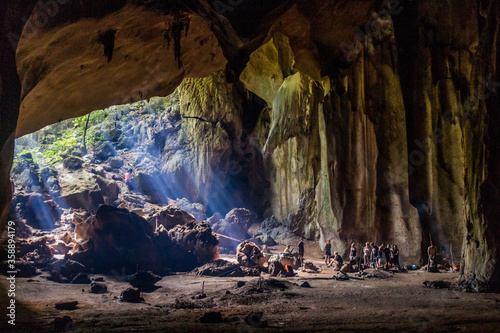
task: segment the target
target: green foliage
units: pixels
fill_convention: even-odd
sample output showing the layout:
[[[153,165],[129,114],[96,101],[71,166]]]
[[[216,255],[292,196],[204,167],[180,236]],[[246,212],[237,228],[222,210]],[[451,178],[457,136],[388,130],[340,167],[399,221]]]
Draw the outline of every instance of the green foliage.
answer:
[[[74,131],[67,131],[63,137],[51,144],[44,147],[43,156],[45,162],[49,164],[53,164],[62,160],[62,156],[71,154],[78,146],[79,142],[79,138]]]
[[[95,150],[100,143],[106,140],[105,135],[106,129],[111,126],[121,125],[121,130],[130,129],[134,123],[151,114],[157,115],[162,113],[168,108],[179,103],[179,99],[177,90],[168,97],[154,97],[147,101],[140,101],[132,104],[113,106],[107,109],[95,111],[87,115],[64,121],[48,126],[36,133],[30,134],[16,140],[16,145],[12,171],[21,173],[26,164],[26,156],[20,157],[24,154],[31,153],[33,162],[41,167],[54,164],[60,162],[65,156],[70,155],[84,146],[83,137],[86,129],[86,149]],[[149,113],[143,112],[147,109]]]
[[[85,126],[87,121],[87,117],[89,117],[89,121],[88,126],[91,127],[101,123],[106,119],[108,115],[105,110],[101,110],[97,111],[94,111],[89,114],[91,115],[86,115],[79,117],[73,119],[72,122],[75,128],[80,128],[83,130]]]

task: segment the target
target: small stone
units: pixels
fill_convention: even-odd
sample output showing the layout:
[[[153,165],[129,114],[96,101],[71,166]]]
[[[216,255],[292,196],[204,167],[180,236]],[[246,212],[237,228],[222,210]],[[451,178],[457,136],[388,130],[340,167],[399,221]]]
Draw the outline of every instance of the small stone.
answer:
[[[82,272],[80,272],[72,279],[71,283],[74,284],[87,284],[91,283],[91,281],[87,274]]]
[[[300,283],[300,287],[307,288],[311,288],[311,286],[308,281],[304,281],[301,285]]]
[[[238,281],[237,284],[237,288],[239,288],[243,287],[246,283],[245,281]]]
[[[130,276],[130,277],[128,281],[134,287],[144,290],[148,289],[153,288],[156,282],[161,281],[162,277],[155,274],[150,271],[140,271]]]
[[[121,298],[123,302],[128,302],[137,303],[142,301],[143,299],[144,298],[140,297],[140,293],[139,289],[131,288],[129,288],[127,289],[121,293]]]
[[[55,304],[54,307],[58,310],[75,310],[78,303],[78,301],[63,301]]]
[[[93,293],[103,293],[107,292],[107,286],[103,283],[96,282],[92,282],[91,285],[90,292]]]

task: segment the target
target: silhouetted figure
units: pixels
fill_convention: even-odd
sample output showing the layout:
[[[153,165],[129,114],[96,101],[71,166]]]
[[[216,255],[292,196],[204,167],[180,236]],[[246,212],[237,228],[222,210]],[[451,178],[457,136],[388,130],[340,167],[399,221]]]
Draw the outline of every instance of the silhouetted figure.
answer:
[[[433,270],[437,267],[436,260],[437,250],[433,243],[431,242],[430,246],[428,248],[428,262],[427,271],[429,271]]]
[[[328,267],[330,266],[331,252],[331,244],[330,240],[328,240],[325,246],[325,263],[327,266]]]
[[[304,257],[304,242],[303,238],[301,238],[298,244],[299,254],[299,256],[302,260]]]

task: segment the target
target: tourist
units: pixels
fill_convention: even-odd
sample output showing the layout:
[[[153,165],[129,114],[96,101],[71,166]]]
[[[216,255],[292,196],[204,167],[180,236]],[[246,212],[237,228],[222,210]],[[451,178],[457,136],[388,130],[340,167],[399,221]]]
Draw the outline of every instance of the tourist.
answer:
[[[132,170],[132,168],[128,168],[127,172],[126,172],[124,177],[125,179],[125,183],[126,185],[130,190],[131,186]]]
[[[325,263],[328,268],[330,266],[331,252],[331,244],[330,240],[328,240],[325,246],[325,250],[324,248],[325,254]]]
[[[378,248],[373,242],[369,245],[371,245],[371,259],[373,267],[373,268],[377,268],[378,254]]]
[[[292,254],[291,246],[289,245],[287,245],[283,252],[285,254]]]
[[[389,268],[390,262],[390,253],[389,244],[385,245],[385,242],[383,245],[384,249],[383,250],[385,256],[386,264],[386,268]]]
[[[364,264],[365,266],[369,266],[371,250],[369,242],[366,242],[366,244],[364,248]]]
[[[394,261],[394,265],[398,268],[400,267],[399,262],[399,251],[397,245],[393,245]]]
[[[355,252],[357,252],[354,241],[351,245],[350,254],[350,261],[352,261],[356,260],[357,253]]]
[[[304,257],[304,242],[303,238],[301,238],[298,244],[299,254],[300,259],[303,259]]]
[[[390,262],[390,266],[391,268],[394,267],[394,249],[393,245],[391,245],[389,246]]]
[[[431,240],[431,243],[429,247],[428,248],[428,265],[427,269],[429,272],[432,265],[432,268],[435,268],[436,264],[436,260],[437,250]]]
[[[343,264],[343,260],[342,258],[336,250],[334,253],[333,263],[334,267],[335,270],[339,270],[341,269]]]
[[[382,244],[379,249],[378,251],[377,266],[378,268],[382,267],[381,261],[382,262],[383,246],[385,244]]]

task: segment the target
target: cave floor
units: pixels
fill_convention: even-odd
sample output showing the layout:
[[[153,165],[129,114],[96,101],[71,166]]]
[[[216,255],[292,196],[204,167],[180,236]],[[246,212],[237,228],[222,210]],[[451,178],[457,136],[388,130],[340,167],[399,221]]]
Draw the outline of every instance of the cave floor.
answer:
[[[236,288],[237,281],[246,281],[248,287],[257,277],[232,278],[199,276],[180,274],[165,277],[156,284],[159,288],[152,292],[142,294],[145,300],[141,303],[123,303],[118,298],[121,292],[131,286],[118,275],[104,277],[109,292],[104,294],[90,294],[88,285],[60,284],[39,277],[17,279],[17,293],[18,311],[16,321],[16,331],[29,332],[51,331],[53,318],[67,315],[72,318],[75,332],[127,331],[212,332],[310,331],[418,331],[422,332],[477,331],[500,331],[500,294],[481,294],[426,288],[422,283],[427,280],[441,280],[454,282],[458,275],[453,273],[430,273],[419,271],[395,274],[389,278],[340,281],[332,280],[333,270],[329,268],[317,274],[300,273],[295,278],[276,278],[281,281],[290,282],[285,289],[276,289],[272,292],[249,295],[241,292],[244,288]],[[196,323],[196,318],[209,311],[220,311],[226,322],[215,324]],[[264,312],[263,320],[267,321],[267,327],[252,327],[243,320],[252,311]],[[53,304],[62,300],[78,300],[78,308],[72,311],[55,309]],[[197,300],[191,298],[201,293],[203,281],[207,298]],[[298,287],[304,281],[308,281],[313,288]],[[264,280],[269,279],[268,275],[263,276]],[[5,288],[5,278],[1,286]]]

